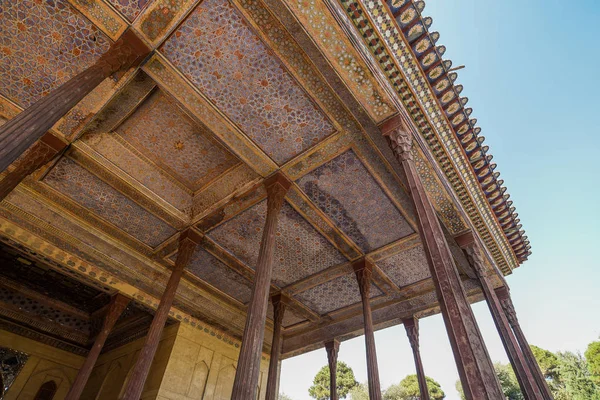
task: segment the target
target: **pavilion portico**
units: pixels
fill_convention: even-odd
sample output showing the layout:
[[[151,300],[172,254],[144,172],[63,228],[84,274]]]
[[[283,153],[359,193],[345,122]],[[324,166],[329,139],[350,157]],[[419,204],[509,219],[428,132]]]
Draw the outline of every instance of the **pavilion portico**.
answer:
[[[112,332],[130,301],[153,310],[154,317],[143,329],[144,337],[116,397],[127,399],[144,398],[169,319],[214,336],[240,351],[230,365],[215,356],[194,360],[183,398],[276,399],[280,359],[325,346],[331,371],[335,368],[340,342],[364,332],[370,399],[381,399],[374,330],[403,322],[413,351],[422,399],[428,396],[419,350],[418,319],[441,312],[467,399],[502,399],[503,395],[470,303],[485,298],[526,399],[552,398],[519,325],[504,277],[529,256],[529,245],[473,119],[449,61],[442,59],[444,48],[434,46],[440,35],[427,31],[432,21],[422,16],[423,2],[404,1],[374,2],[330,0],[308,6],[300,2],[278,0],[252,1],[202,0],[167,6],[160,0],[126,8],[100,0],[93,6],[67,1],[56,5],[32,3],[28,9],[9,9],[1,23],[6,24],[5,67],[0,78],[0,156],[1,240],[15,252],[28,252],[49,265],[100,285],[107,296],[100,323],[76,349],[85,357],[64,398],[87,398],[86,386]],[[53,38],[61,52],[34,56],[21,52],[25,46],[19,31],[38,39]],[[192,356],[179,351],[193,333],[176,334],[165,375]],[[11,330],[41,336],[34,314]],[[182,388],[164,381],[154,398],[168,398]],[[54,21],[46,31],[33,30],[27,16]],[[31,75],[24,74],[22,65],[44,64]],[[25,287],[20,295],[42,299]],[[63,327],[49,328],[56,336]]]

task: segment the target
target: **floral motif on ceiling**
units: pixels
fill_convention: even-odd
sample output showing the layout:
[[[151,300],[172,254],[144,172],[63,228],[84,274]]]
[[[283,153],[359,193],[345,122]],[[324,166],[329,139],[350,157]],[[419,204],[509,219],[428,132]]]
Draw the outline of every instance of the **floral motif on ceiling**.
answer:
[[[0,14],[0,93],[23,107],[27,107],[94,63],[110,46],[109,38],[68,4],[66,0],[43,1],[27,0],[3,1]]]
[[[251,29],[238,11],[227,0],[206,0],[196,8],[169,38],[161,48],[161,52],[203,93],[236,124],[268,155],[280,165],[319,142],[334,132],[334,127],[324,114],[319,110],[276,57]]]
[[[67,158],[62,158],[44,179],[45,183],[73,200],[142,242],[152,247],[157,246],[177,232],[175,229],[137,204],[90,172],[75,162]]]
[[[329,267],[345,262],[348,260],[297,212],[286,202],[280,211],[278,226],[275,237],[276,246],[274,258],[273,275],[273,280],[276,285],[283,287]],[[209,232],[208,236],[230,252],[251,268],[255,267],[258,256],[263,229],[266,218],[267,204],[264,200]]]
[[[297,183],[312,201],[347,235],[365,252],[369,252],[410,234],[414,232],[399,211],[353,151],[349,150],[299,179]],[[356,183],[360,183],[360,189],[357,189]]]
[[[192,190],[198,190],[228,169],[240,163],[235,157],[210,137],[210,133],[204,128],[197,124],[167,98],[161,91],[153,93],[116,131],[124,140],[131,143],[136,149],[140,149],[147,157],[156,162]]]

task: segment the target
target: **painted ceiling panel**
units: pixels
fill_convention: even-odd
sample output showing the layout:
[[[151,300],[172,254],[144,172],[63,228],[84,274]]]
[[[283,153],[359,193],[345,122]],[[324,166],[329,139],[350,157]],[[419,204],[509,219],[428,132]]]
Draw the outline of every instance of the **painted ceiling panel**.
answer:
[[[156,160],[157,164],[166,168],[172,174],[177,177],[192,190],[197,190],[225,171],[238,163],[237,159],[210,137],[210,133],[190,119],[174,104],[161,91],[154,93],[122,124],[116,130],[124,139],[143,151],[151,159]]]
[[[139,182],[144,186],[181,211],[188,212],[192,209],[192,195],[187,191],[163,170],[153,163],[146,157],[137,153],[137,149],[125,142],[119,135],[112,133],[85,135],[83,141],[114,164],[124,172]]]
[[[365,252],[369,252],[392,242],[414,232],[401,214],[353,151],[349,150],[313,171],[298,180],[298,184],[313,202],[336,223],[339,228],[346,234]]]
[[[361,298],[358,284],[354,273],[342,276],[316,286],[294,296],[297,299],[321,315],[361,302]],[[375,285],[371,285],[371,298],[381,295],[382,293]]]
[[[346,258],[286,202],[280,211],[278,227],[276,234],[276,246],[273,270],[273,280],[276,285],[283,287],[331,266],[346,262]],[[251,268],[255,267],[257,261],[263,229],[266,217],[267,204],[264,200],[230,220],[209,232],[208,236],[228,250]]]
[[[214,256],[202,248],[198,248],[195,252],[189,265],[186,269],[200,279],[244,304],[249,302],[251,294],[251,283],[246,279],[228,267]]]
[[[90,210],[151,247],[155,247],[177,232],[175,229],[134,202],[69,158],[63,157],[44,179],[45,183],[74,200],[82,206]]]
[[[226,0],[205,0],[190,15],[162,46],[161,51],[184,75],[276,162],[281,165],[306,149],[314,145],[333,132],[334,128],[325,116],[311,101],[306,94],[286,70],[282,64],[251,29],[238,11]]]
[[[0,16],[0,93],[23,107],[27,107],[94,63],[110,46],[109,39],[95,26],[71,7],[66,0],[42,1],[20,0],[18,1],[3,1]]]
[[[111,4],[126,17],[128,21],[133,22],[142,11],[149,4],[154,0],[107,0]]]
[[[377,262],[377,266],[400,288],[430,277],[429,269],[426,257],[422,246],[420,245],[399,253],[381,261]]]

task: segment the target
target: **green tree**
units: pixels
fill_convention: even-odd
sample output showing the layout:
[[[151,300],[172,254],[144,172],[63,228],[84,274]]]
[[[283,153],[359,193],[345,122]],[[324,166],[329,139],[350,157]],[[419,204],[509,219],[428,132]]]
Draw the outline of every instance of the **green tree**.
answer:
[[[533,345],[529,345],[532,351],[545,378],[551,380],[559,380],[559,369],[560,362],[557,356],[553,353],[547,350],[538,347]]]
[[[590,377],[594,382],[598,386],[600,386],[600,341],[590,342],[585,353],[585,357],[587,361],[588,365],[588,369],[591,375]]]
[[[337,391],[339,398],[346,398],[351,389],[358,385],[352,369],[343,362],[337,362],[337,368],[336,379]],[[316,375],[313,381],[313,385],[309,389],[309,395],[313,398],[319,400],[328,400],[330,397],[330,373],[329,366],[324,366]]]
[[[277,400],[293,400],[292,398],[284,393],[279,393]]]
[[[576,354],[571,352],[557,353],[559,361],[559,379],[561,384],[559,390],[564,392],[567,396],[563,396],[560,392],[558,397],[563,397],[572,400],[600,400],[600,391],[593,381],[585,358],[580,354]]]
[[[369,400],[369,395],[368,386],[366,383],[362,383],[355,386],[350,392],[350,399],[353,400]]]
[[[457,392],[458,392],[461,400],[466,400],[466,396],[465,396],[461,381],[459,380],[457,380],[455,384],[455,388]]]
[[[390,386],[383,394],[383,400],[416,400],[420,399],[420,391],[419,389],[417,375],[413,374],[405,377],[399,384]],[[441,388],[441,385],[430,377],[426,377],[429,395],[432,400],[440,400],[445,398],[445,394]]]
[[[524,398],[522,394],[515,374],[513,369],[511,365],[507,364],[495,363],[494,368],[501,385],[501,387],[505,396],[507,400],[523,400]]]

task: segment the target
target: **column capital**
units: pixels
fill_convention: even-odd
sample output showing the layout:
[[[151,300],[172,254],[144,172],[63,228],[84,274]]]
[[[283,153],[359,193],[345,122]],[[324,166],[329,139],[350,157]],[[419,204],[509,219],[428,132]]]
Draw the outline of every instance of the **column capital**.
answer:
[[[277,211],[281,208],[284,199],[287,192],[291,186],[291,182],[282,172],[277,172],[266,179],[264,183],[268,196],[268,208],[273,209]]]
[[[363,258],[356,261],[352,264],[358,283],[361,296],[368,301],[371,286],[373,265],[369,260]]]
[[[102,70],[105,75],[107,76],[140,64],[143,59],[152,51],[132,29],[128,29],[121,37],[110,46],[109,50],[100,57],[94,65]]]
[[[204,236],[189,228],[183,231],[182,231],[179,238],[178,251],[175,263],[174,271],[182,270],[188,265],[190,260],[194,253],[196,248],[201,241]]]
[[[279,294],[271,297],[271,301],[273,305],[274,311],[274,326],[281,326],[283,321],[284,315],[286,308],[286,304],[287,306],[286,300],[282,297],[283,296]]]
[[[498,298],[506,316],[509,322],[513,327],[518,325],[518,320],[514,306],[510,294],[509,290],[507,286],[504,286],[499,288],[495,289],[495,293]]]
[[[333,339],[324,343],[326,351],[327,351],[328,355],[331,353],[337,358],[338,350],[339,352],[340,341],[337,339]]]
[[[419,326],[418,319],[413,316],[413,317],[406,319],[402,321],[406,331],[411,347],[415,350],[419,348]]]
[[[401,161],[413,160],[412,151],[412,133],[403,120],[398,116],[383,123],[380,128],[384,136],[388,139],[393,152],[398,156]]]

